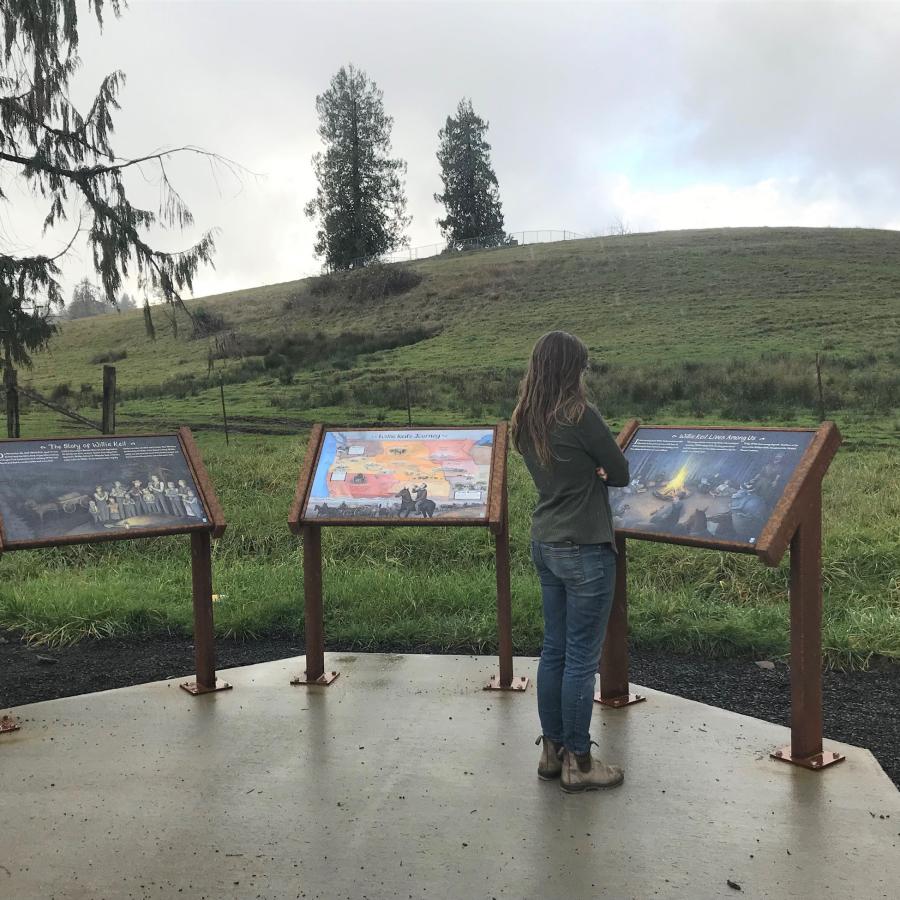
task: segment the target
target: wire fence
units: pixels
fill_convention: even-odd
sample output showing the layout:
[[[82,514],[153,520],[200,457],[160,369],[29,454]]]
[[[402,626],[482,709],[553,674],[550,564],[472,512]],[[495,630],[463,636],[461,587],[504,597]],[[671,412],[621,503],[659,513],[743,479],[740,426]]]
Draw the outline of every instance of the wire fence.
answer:
[[[451,242],[442,242],[406,248],[380,255],[354,258],[349,267],[356,268],[378,262],[385,264],[412,261],[438,256],[470,251],[581,239],[592,236],[568,230],[540,229],[508,232]]]

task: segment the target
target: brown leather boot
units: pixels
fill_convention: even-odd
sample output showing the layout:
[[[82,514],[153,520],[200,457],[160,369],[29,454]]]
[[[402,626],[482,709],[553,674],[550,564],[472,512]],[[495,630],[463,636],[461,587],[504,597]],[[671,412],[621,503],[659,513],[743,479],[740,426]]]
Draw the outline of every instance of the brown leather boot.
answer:
[[[606,764],[596,758],[589,752],[585,754],[576,754],[564,749],[562,756],[561,789],[566,792],[573,793],[610,788],[620,785],[624,779],[624,771],[619,767]]]
[[[562,769],[561,755],[564,745],[542,735],[535,740],[535,746],[543,742],[543,746],[538,768],[538,777],[544,780],[553,780],[560,777]]]

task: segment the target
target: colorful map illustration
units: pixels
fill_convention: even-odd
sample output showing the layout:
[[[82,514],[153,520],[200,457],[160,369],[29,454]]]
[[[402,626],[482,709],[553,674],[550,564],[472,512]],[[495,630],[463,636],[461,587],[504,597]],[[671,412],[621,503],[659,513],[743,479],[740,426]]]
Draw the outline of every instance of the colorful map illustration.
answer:
[[[322,447],[304,517],[308,519],[375,518],[414,520],[448,518],[486,518],[493,446],[493,429],[471,429],[327,431],[323,437]]]

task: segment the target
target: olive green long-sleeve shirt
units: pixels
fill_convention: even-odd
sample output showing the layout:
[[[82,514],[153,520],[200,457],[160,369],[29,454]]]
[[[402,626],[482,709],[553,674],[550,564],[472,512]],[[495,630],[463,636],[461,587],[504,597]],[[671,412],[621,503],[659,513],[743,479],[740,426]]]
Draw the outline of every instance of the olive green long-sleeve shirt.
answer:
[[[540,496],[533,515],[531,535],[534,540],[546,543],[569,542],[580,544],[600,544],[615,541],[607,486],[626,486],[629,482],[629,469],[627,461],[599,412],[592,404],[588,406],[580,422],[574,425],[556,425],[550,436],[552,459],[549,467],[543,467],[531,447],[524,446],[522,455]],[[608,473],[606,482],[595,472],[600,466]]]

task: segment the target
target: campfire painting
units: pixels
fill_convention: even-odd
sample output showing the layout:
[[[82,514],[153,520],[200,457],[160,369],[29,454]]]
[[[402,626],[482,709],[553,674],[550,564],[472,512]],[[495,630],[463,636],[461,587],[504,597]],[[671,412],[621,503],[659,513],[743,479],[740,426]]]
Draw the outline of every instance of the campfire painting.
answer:
[[[673,478],[659,491],[654,491],[654,495],[660,499],[672,501],[679,499],[682,494],[686,495],[688,493],[684,489],[685,482],[687,477],[688,469],[687,465],[683,465]]]
[[[626,488],[610,488],[610,500],[617,529],[744,543],[753,546],[780,497],[789,478],[813,436],[813,432],[797,432],[742,429],[669,429],[645,427],[639,429],[625,451],[630,465],[631,482]]]

